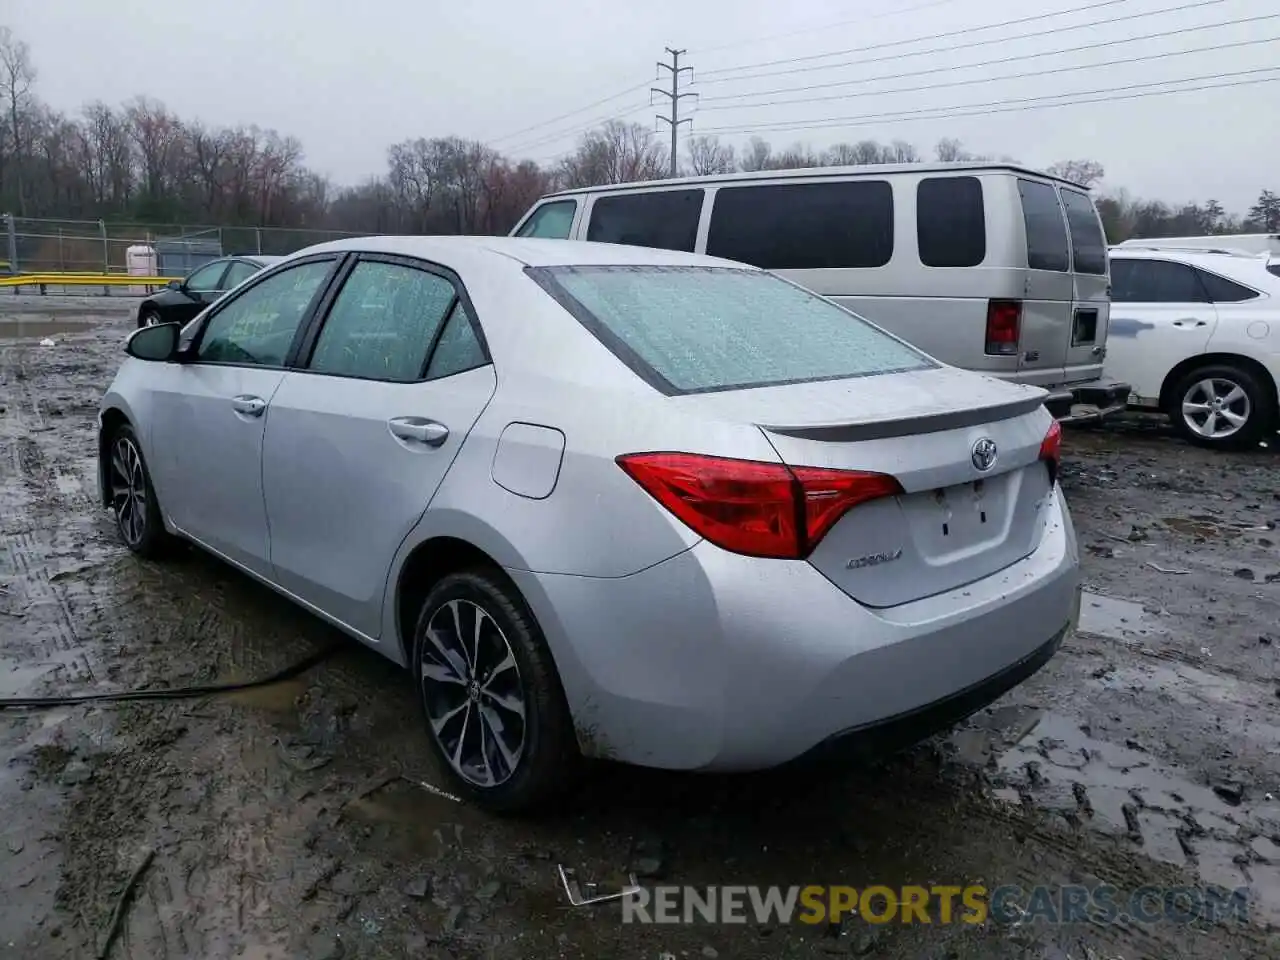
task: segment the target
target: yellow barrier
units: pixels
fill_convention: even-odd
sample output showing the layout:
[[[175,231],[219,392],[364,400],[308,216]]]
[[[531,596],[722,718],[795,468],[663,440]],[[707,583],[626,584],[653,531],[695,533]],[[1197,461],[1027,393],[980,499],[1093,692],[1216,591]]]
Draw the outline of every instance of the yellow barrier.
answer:
[[[42,286],[137,286],[164,287],[175,277],[147,277],[117,274],[87,274],[69,273],[65,274],[35,274],[0,277],[0,287]]]

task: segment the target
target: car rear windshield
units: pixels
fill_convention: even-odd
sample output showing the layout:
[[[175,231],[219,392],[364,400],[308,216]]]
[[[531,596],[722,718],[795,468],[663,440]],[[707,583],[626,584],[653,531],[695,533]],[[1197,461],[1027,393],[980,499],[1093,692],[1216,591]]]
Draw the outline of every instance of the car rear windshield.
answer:
[[[529,274],[620,359],[655,388],[669,395],[758,387],[810,381],[860,377],[935,367],[928,357],[857,316],[776,276],[763,272],[727,267],[641,266],[587,266],[528,268]]]

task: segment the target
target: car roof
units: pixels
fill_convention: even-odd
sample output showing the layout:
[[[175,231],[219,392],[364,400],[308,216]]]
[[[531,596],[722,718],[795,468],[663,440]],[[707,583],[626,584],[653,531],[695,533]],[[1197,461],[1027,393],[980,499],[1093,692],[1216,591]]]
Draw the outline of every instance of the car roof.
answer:
[[[627,245],[571,240],[482,236],[376,236],[344,239],[319,244],[297,252],[294,256],[331,252],[367,252],[413,257],[460,269],[505,260],[532,267],[605,265],[614,266],[716,266],[752,270],[758,268],[724,259],[677,251]]]
[[[909,174],[1003,172],[1040,178],[1087,190],[1084,185],[1060,176],[1015,163],[982,161],[939,161],[931,162],[772,169],[724,174],[715,174],[574,188],[546,194],[539,201],[608,192],[648,190],[703,186],[722,183],[735,184],[764,180],[852,178],[880,177]]]

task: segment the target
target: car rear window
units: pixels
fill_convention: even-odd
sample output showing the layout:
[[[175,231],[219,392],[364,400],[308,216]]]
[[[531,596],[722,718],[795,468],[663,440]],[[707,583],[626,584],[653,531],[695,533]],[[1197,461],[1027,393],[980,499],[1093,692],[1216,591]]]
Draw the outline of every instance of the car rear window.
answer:
[[[1086,194],[1064,188],[1061,192],[1070,232],[1074,269],[1076,273],[1102,275],[1107,273],[1107,247],[1099,219],[1092,201]]]
[[[1049,184],[1019,178],[1018,183],[1024,222],[1027,246],[1028,268],[1033,269],[1066,272],[1070,269],[1070,256],[1066,226],[1055,188]]]
[[[797,269],[876,268],[888,264],[894,252],[894,209],[892,185],[886,180],[862,180],[735,187],[723,187],[716,191],[705,252],[770,270]]]
[[[728,267],[642,266],[580,266],[527,268],[530,275],[631,369],[664,394],[678,394],[749,388],[809,381],[861,377],[934,367],[933,360],[859,317],[780,278],[761,272]]]

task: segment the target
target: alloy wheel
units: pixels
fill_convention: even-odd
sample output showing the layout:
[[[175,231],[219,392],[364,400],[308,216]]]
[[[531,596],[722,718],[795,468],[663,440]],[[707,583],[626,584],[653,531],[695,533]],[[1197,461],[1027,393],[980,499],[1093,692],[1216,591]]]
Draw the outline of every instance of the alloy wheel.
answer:
[[[147,487],[142,458],[134,440],[128,436],[121,436],[113,445],[110,463],[110,490],[118,527],[127,544],[132,547],[138,546],[146,535],[147,513]]]
[[[1192,385],[1183,396],[1181,407],[1183,419],[1189,429],[1201,437],[1212,440],[1223,440],[1236,434],[1248,423],[1252,410],[1248,393],[1242,386],[1228,379],[1215,377],[1201,380]]]
[[[482,607],[468,600],[454,599],[438,607],[426,625],[420,665],[423,701],[432,732],[454,771],[468,783],[484,789],[499,786],[514,776],[524,752],[527,730],[526,694],[513,649],[499,625]]]

